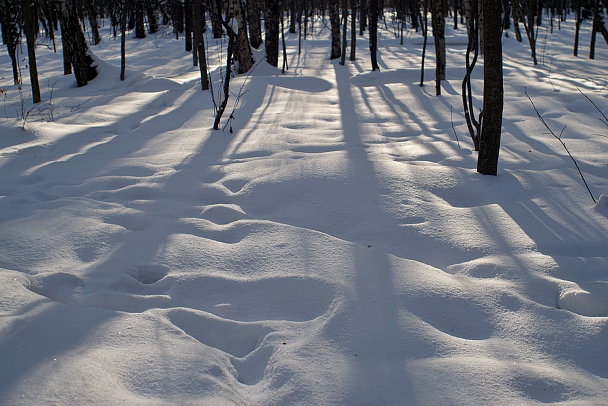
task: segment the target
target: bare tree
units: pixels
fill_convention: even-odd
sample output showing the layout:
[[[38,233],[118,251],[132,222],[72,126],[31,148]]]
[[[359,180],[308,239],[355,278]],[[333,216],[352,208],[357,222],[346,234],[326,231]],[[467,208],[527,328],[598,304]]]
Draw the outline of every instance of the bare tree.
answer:
[[[441,81],[445,80],[446,62],[445,33],[445,20],[444,9],[445,5],[444,0],[432,0],[433,9],[432,22],[433,32],[435,45],[436,59],[436,94],[437,96],[441,95]]]
[[[41,98],[37,67],[35,48],[37,28],[34,28],[38,25],[34,22],[34,17],[32,13],[31,2],[30,0],[22,0],[21,2],[23,11],[24,21],[24,26],[28,51],[28,60],[33,102],[37,103],[41,102]]]
[[[13,80],[14,84],[20,83],[19,68],[17,54],[17,49],[21,35],[19,27],[19,3],[13,0],[0,0],[0,22],[2,30],[2,35],[3,41],[6,46],[11,62],[12,66]]]
[[[484,80],[483,103],[483,113],[477,171],[485,175],[497,175],[498,160],[500,147],[503,107],[503,94],[502,47],[501,41],[502,33],[501,4],[495,0],[483,0],[484,21],[485,25],[483,33],[486,50],[484,57]]]
[[[266,55],[268,63],[273,66],[278,67],[279,43],[279,23],[280,13],[278,0],[266,0],[265,25],[265,37]]]
[[[247,33],[247,27],[243,5],[241,0],[230,0],[230,14],[232,18],[236,23],[231,25],[232,30],[235,32],[235,43],[234,47],[235,59],[239,62],[238,71],[239,75],[250,70],[253,65],[253,59]]]
[[[335,59],[340,58],[341,54],[340,39],[340,3],[337,1],[332,1],[330,4],[330,14],[331,36],[331,46],[330,59]]]
[[[94,79],[98,74],[91,54],[85,39],[78,16],[80,15],[77,2],[76,0],[60,0],[61,8],[61,15],[62,33],[64,48],[64,52],[73,70],[78,86],[81,87],[87,85],[88,81]]]
[[[262,44],[261,16],[260,7],[260,0],[249,0],[246,2],[247,6],[247,19],[249,30],[250,44],[253,48],[258,49]]]
[[[369,0],[369,35],[370,47],[371,59],[372,71],[380,70],[377,60],[377,33],[379,13],[379,0]]]

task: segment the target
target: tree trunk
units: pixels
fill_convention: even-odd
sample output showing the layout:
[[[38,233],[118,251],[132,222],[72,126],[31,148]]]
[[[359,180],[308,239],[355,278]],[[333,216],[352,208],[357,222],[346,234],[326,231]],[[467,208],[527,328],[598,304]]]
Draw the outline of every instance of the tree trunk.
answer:
[[[250,70],[253,65],[253,59],[249,43],[247,32],[247,28],[242,1],[240,0],[230,0],[232,16],[237,21],[238,25],[236,28],[238,32],[235,32],[235,42],[234,46],[235,58],[239,63],[238,69],[238,73],[242,74]]]
[[[296,33],[297,12],[297,1],[295,0],[289,0],[290,23],[289,32],[290,33]]]
[[[144,7],[141,0],[137,0],[134,5],[135,29],[135,38],[144,39],[146,36],[144,20]]]
[[[351,47],[350,58],[348,58],[352,61],[356,61],[356,17],[357,13],[356,11],[358,2],[356,1],[358,0],[351,0],[352,13],[351,22]]]
[[[369,0],[369,39],[370,45],[371,63],[372,71],[380,70],[377,59],[377,37],[378,19],[379,13],[378,6],[379,0]]]
[[[223,33],[222,18],[222,0],[209,0],[211,4],[210,10],[211,12],[211,18],[212,26],[213,38],[217,39],[222,38]]]
[[[575,15],[575,33],[574,44],[573,55],[578,57],[579,38],[581,18],[581,0],[576,0],[575,3],[574,7]]]
[[[273,66],[278,67],[279,43],[279,0],[266,0],[265,27],[265,37],[266,55],[268,63]]]
[[[595,59],[595,50],[596,36],[599,23],[599,0],[595,0],[594,9],[591,38],[590,45],[589,59]]]
[[[345,65],[346,54],[347,42],[348,14],[348,0],[342,0],[342,4],[343,4],[342,8],[343,28],[341,57],[340,64]]]
[[[341,54],[340,39],[340,15],[339,10],[340,6],[338,1],[334,1],[330,4],[330,8],[331,42],[331,46],[330,59],[335,59],[340,58]]]
[[[12,0],[1,0],[0,3],[4,12],[0,14],[0,22],[2,30],[2,36],[7,48],[8,53],[11,60],[13,76],[13,81],[15,85],[20,83],[19,70],[17,54],[17,49],[19,42],[18,17],[18,13],[17,4]]]
[[[250,44],[254,49],[258,49],[262,44],[262,38],[261,21],[259,0],[248,0],[246,3],[248,12],[247,14],[249,30],[250,38]]]
[[[444,4],[444,0],[432,0],[433,8],[433,32],[435,45],[436,59],[436,73],[435,77],[436,81],[436,94],[437,96],[441,95],[441,81],[445,80],[446,60],[445,37],[445,27]]]
[[[185,27],[184,33],[185,41],[185,51],[189,52],[193,51],[193,30],[192,23],[193,17],[192,4],[192,0],[185,0],[184,3],[185,15],[185,19],[184,23]]]
[[[371,1],[377,1],[375,0],[359,0],[360,7],[359,8],[359,35],[361,35],[362,36],[366,29],[367,25],[367,14],[368,2]]]
[[[501,4],[495,0],[483,0],[483,11],[485,18],[484,41],[486,45],[486,52],[484,56],[484,80],[483,113],[477,171],[485,175],[497,175],[498,161],[500,147],[503,105],[503,81],[501,36],[502,38]]]
[[[32,13],[31,3],[30,0],[22,0],[21,2],[23,11],[25,32],[28,51],[28,59],[32,94],[33,102],[37,103],[41,102],[40,88],[39,84],[35,51],[36,33],[35,25]]]
[[[92,35],[92,41],[95,46],[101,42],[101,38],[97,21],[97,12],[94,6],[94,2],[90,2],[86,1],[89,22],[91,27]]]
[[[209,82],[207,70],[206,51],[205,51],[203,35],[203,17],[204,13],[202,5],[202,0],[194,0],[191,4],[193,29],[194,37],[193,48],[196,49],[197,61],[201,76],[201,89],[204,91],[209,89]]]
[[[124,0],[122,11],[121,22],[121,65],[120,80],[123,81],[125,80],[126,72],[126,38],[127,22],[128,4],[128,0]]]
[[[93,65],[94,63],[83,33],[78,16],[79,14],[75,0],[61,0],[62,20],[62,33],[64,45],[64,53],[67,53],[68,58],[76,79],[78,87],[86,86],[88,82],[97,76],[97,70]]]
[[[424,0],[423,9],[422,27],[423,33],[423,46],[421,60],[421,66],[420,87],[424,87],[425,59],[428,40],[428,2]]]

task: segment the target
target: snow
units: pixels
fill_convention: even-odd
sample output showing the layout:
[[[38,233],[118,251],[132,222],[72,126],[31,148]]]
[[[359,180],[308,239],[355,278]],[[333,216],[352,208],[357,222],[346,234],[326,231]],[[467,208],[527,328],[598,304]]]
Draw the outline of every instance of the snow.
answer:
[[[595,61],[572,56],[573,23],[570,19],[559,31],[539,33],[539,66],[532,67],[527,45],[504,37],[505,105],[499,175],[491,178],[476,173],[476,159],[461,110],[460,86],[464,70],[464,32],[450,32],[447,78],[441,98],[434,96],[432,40],[427,55],[426,87],[419,87],[420,35],[409,31],[402,47],[389,31],[381,32],[380,72],[370,72],[366,39],[358,38],[358,59],[343,66],[329,59],[328,31],[318,22],[298,55],[296,35],[287,36],[289,69],[285,75],[263,62],[263,50],[255,53],[257,64],[253,73],[233,78],[225,131],[212,131],[213,105],[209,92],[201,92],[199,70],[170,32],[127,43],[127,78],[119,82],[120,43],[106,32],[100,45],[93,47],[101,74],[84,88],[76,88],[73,76],[62,76],[61,56],[42,46],[37,47],[43,104],[30,105],[26,77],[22,96],[12,80],[8,55],[0,54],[0,87],[4,89],[0,115],[0,404],[245,404],[276,405],[455,404],[604,404],[608,398],[608,134],[600,115],[578,89],[608,113],[605,67],[608,50],[599,40]],[[562,138],[575,158],[597,202],[593,202],[561,144],[543,128],[524,92],[524,87],[551,129]],[[207,38],[214,89],[217,93],[225,43]],[[476,108],[480,106],[482,59],[473,77]],[[581,45],[589,44],[589,23],[583,26]],[[21,99],[30,116],[21,119]]]

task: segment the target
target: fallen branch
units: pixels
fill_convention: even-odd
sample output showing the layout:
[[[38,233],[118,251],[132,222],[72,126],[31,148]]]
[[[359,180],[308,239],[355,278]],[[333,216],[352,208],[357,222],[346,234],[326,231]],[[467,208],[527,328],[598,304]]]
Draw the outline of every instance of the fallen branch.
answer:
[[[570,157],[579,173],[580,176],[592,199],[594,203],[597,203],[576,161],[561,138],[561,136],[566,127],[565,125],[558,137],[550,128],[546,122],[543,118],[530,97],[527,93],[527,89],[525,87],[524,90],[525,94],[531,103],[539,119],[543,125],[547,128],[551,135],[552,135],[561,143],[568,155]]]

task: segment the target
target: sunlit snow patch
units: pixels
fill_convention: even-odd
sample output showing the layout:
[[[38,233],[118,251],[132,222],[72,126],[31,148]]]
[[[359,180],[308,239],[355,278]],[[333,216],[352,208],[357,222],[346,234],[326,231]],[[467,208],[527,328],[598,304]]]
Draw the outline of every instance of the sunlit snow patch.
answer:
[[[565,291],[560,294],[558,302],[560,308],[583,316],[594,317],[599,317],[608,316],[608,298],[594,294],[579,288],[574,288]]]

